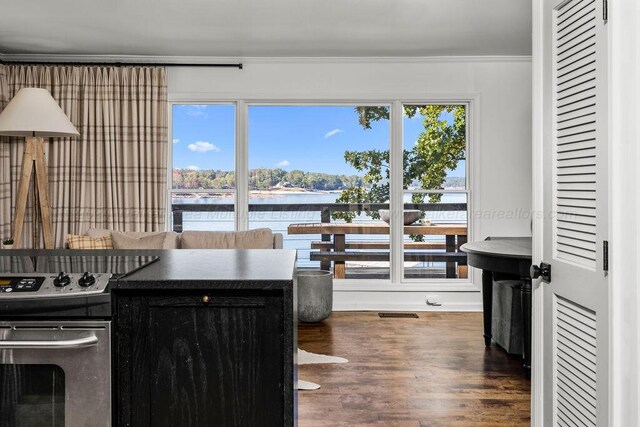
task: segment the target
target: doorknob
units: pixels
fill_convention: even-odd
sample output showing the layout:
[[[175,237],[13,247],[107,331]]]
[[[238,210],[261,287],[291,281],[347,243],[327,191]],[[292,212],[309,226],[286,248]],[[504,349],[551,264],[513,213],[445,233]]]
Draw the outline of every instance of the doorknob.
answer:
[[[541,262],[539,266],[535,265],[531,265],[530,270],[530,275],[532,279],[536,279],[541,277],[543,281],[547,282],[551,282],[551,265],[547,263]]]

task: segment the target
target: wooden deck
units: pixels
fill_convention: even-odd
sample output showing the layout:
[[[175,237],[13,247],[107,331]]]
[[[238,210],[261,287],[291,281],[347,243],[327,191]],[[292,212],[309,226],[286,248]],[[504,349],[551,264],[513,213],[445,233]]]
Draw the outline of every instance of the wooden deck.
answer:
[[[321,384],[321,390],[299,392],[299,427],[350,426],[405,426],[409,427],[444,426],[528,426],[530,422],[530,383],[522,376],[522,364],[519,358],[510,357],[498,347],[485,348],[482,336],[482,313],[419,313],[420,319],[382,319],[374,312],[345,313],[337,312],[327,321],[317,324],[300,324],[299,329],[299,345],[304,350],[349,358],[349,363],[333,365],[306,365],[299,368],[299,378]]]

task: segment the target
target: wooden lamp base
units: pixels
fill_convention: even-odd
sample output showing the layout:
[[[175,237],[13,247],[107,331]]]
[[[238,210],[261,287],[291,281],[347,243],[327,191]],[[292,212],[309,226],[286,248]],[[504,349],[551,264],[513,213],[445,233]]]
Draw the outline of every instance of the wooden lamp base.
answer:
[[[17,199],[14,218],[14,248],[21,247],[23,227],[32,172],[35,168],[35,190],[37,197],[42,225],[44,244],[46,249],[54,249],[54,244],[52,222],[51,214],[48,197],[48,179],[44,153],[44,139],[41,137],[26,137]]]

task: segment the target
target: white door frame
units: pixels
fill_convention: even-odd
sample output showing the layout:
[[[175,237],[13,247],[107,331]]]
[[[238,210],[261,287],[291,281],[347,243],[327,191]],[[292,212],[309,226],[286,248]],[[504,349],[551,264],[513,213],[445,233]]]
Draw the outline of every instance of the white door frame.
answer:
[[[610,0],[609,17],[609,80],[610,108],[609,114],[610,164],[610,280],[610,324],[612,340],[610,350],[610,426],[640,425],[640,364],[638,360],[640,353],[640,321],[637,312],[640,307],[640,292],[637,288],[640,276],[640,174],[637,170],[640,159],[640,5],[637,0]],[[533,131],[532,135],[533,187],[533,263],[537,264],[542,261],[542,237],[544,217],[542,180],[543,154],[543,78],[544,72],[543,51],[544,23],[543,16],[546,0],[532,0],[532,73]],[[543,289],[539,283],[533,283],[532,379],[531,412],[533,426],[543,426],[543,371],[542,360],[543,320],[542,311]]]
[[[640,164],[640,7],[638,0],[610,0],[609,15],[610,113],[610,192],[611,196],[610,221],[610,273],[611,329],[612,345],[610,351],[610,360],[612,368],[610,372],[611,383],[610,404],[611,426],[629,426],[640,425],[640,372],[638,359],[640,354],[640,324],[637,312],[640,307],[640,292],[638,288],[640,272],[640,174],[637,169]]]
[[[538,265],[543,259],[543,243],[542,238],[544,227],[543,215],[544,209],[543,162],[543,151],[544,133],[543,129],[544,107],[544,48],[544,0],[532,0],[533,5],[532,12],[532,213],[532,263]],[[531,343],[532,347],[531,364],[531,426],[543,427],[544,418],[543,407],[543,357],[537,349],[541,349],[543,340],[543,291],[540,281],[532,280],[532,328]]]

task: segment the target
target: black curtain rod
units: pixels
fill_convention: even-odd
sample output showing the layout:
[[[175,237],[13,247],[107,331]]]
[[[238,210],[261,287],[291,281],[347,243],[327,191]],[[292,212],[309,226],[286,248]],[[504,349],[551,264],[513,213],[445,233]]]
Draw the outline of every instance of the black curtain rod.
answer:
[[[146,63],[112,62],[46,62],[24,61],[8,61],[0,60],[0,64],[9,65],[42,65],[71,66],[93,66],[138,67],[142,67],[146,66],[153,67],[173,67],[177,66],[186,67],[203,67],[226,68],[234,68],[243,69],[243,63]]]

